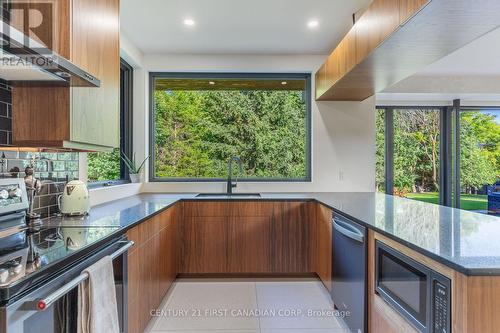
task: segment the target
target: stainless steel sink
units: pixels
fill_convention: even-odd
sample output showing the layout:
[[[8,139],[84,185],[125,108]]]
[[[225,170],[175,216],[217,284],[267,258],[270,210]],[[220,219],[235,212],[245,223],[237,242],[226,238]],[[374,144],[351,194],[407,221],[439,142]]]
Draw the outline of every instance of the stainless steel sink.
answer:
[[[196,197],[205,198],[261,198],[261,194],[257,193],[234,193],[230,194],[224,193],[201,193],[196,196]]]

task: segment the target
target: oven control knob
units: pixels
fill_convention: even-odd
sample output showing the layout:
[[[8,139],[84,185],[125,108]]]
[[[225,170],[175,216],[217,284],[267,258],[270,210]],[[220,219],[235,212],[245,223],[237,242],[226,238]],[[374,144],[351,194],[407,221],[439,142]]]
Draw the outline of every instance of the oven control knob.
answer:
[[[9,194],[10,197],[13,198],[18,198],[22,196],[22,190],[18,188],[11,190]]]
[[[9,272],[8,270],[4,268],[0,268],[0,283],[4,284],[5,283],[8,281],[9,276]]]
[[[11,267],[11,274],[15,275],[19,275],[21,273],[22,269],[22,265],[19,263],[16,264]]]
[[[8,199],[9,197],[9,192],[6,190],[0,190],[0,199]]]

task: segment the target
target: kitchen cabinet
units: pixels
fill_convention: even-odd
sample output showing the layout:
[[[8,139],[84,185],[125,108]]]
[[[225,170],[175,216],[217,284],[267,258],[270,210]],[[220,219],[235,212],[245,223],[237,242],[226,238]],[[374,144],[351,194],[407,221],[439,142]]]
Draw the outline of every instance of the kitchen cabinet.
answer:
[[[271,227],[271,271],[274,273],[309,273],[314,272],[313,262],[315,242],[314,240],[315,218],[314,203],[310,202],[292,202],[284,201],[274,203],[273,221]]]
[[[119,0],[63,0],[58,2],[56,20],[60,29],[53,50],[99,79],[101,83],[100,88],[62,87],[14,87],[12,92],[13,124],[13,145],[20,146],[105,151],[119,146],[119,87],[120,83],[119,26]]]
[[[184,236],[184,253],[183,258],[184,260],[183,273],[224,273],[227,269],[227,233],[228,221],[226,217],[187,217],[183,224]]]
[[[370,6],[355,24],[355,42],[356,48],[355,57],[355,63],[360,63],[388,37],[399,27],[400,19],[399,2],[402,0],[378,0],[372,2]]]
[[[319,277],[327,289],[330,291],[332,290],[332,227],[332,210],[320,204],[316,204],[317,236],[315,261],[316,267],[316,271]]]
[[[273,204],[269,202],[234,202],[213,201],[209,202],[185,202],[185,221],[183,222],[184,240],[182,272],[195,274],[204,273],[270,273],[270,227],[272,216]]]
[[[306,202],[258,202],[254,201],[228,202],[221,201],[205,202],[194,202],[185,202],[185,220],[183,224],[184,238],[182,272],[192,274],[215,273],[280,273],[285,274],[310,273],[314,272],[312,263],[313,233],[308,229],[314,225],[311,215],[312,203]]]
[[[129,250],[128,257],[128,324],[130,333],[142,332],[151,318],[150,311],[158,308],[163,298],[177,275],[178,261],[178,251],[180,236],[178,226],[182,216],[181,204],[178,204],[158,214],[128,231],[126,236],[136,244]]]
[[[227,223],[228,251],[227,265],[229,273],[266,273],[270,272],[271,266],[271,257],[270,248],[271,241],[270,236],[271,220],[271,216],[245,216],[241,217],[233,217],[229,219]]]
[[[226,202],[222,201],[204,202],[194,202],[185,202],[185,219],[183,223],[184,239],[182,272],[190,274],[219,273],[270,273],[291,274],[314,273],[313,261],[315,242],[311,240],[316,237],[315,228],[315,215],[314,204],[309,202],[282,202],[256,201]]]
[[[492,14],[500,10],[500,3],[493,2],[472,8],[469,2],[462,0],[453,2],[453,10],[450,12],[450,4],[441,1],[425,0],[374,0],[359,18],[347,34],[333,51],[316,73],[316,99],[322,101],[362,101],[373,95],[418,72],[422,69],[482,36],[498,26],[498,19]]]
[[[406,256],[426,266],[451,280],[451,332],[457,333],[476,332],[497,332],[500,324],[500,318],[497,314],[496,309],[500,308],[500,278],[496,276],[467,276],[393,240],[369,229],[368,236],[368,315],[370,332],[385,332],[389,333],[410,332],[418,332],[407,320],[377,294],[375,285],[376,281],[376,249],[375,245],[376,241],[380,241]]]

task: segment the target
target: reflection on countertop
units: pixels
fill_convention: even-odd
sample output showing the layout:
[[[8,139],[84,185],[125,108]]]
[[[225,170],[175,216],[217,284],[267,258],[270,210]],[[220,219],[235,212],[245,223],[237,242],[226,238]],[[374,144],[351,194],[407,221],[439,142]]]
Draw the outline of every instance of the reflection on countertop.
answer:
[[[500,243],[497,238],[500,233],[500,218],[407,199],[378,193],[352,192],[318,192],[316,193],[261,193],[261,198],[243,198],[239,197],[204,198],[196,197],[197,193],[161,194],[141,194],[93,207],[90,214],[83,218],[65,217],[49,218],[44,220],[45,225],[55,227],[110,227],[126,229],[181,200],[211,201],[215,200],[238,201],[315,200],[352,218],[367,226],[447,265],[469,275],[500,274]]]

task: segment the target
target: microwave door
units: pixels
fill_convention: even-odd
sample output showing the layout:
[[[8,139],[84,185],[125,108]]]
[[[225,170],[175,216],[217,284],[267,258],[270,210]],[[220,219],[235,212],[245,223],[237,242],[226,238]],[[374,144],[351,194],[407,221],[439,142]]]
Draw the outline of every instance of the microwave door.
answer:
[[[405,317],[421,332],[428,332],[428,320],[430,315],[428,306],[430,298],[429,289],[431,275],[429,269],[422,265],[382,244],[377,244],[377,281],[376,290],[382,298],[383,298]]]

